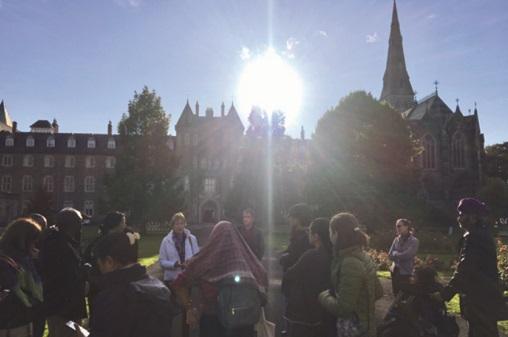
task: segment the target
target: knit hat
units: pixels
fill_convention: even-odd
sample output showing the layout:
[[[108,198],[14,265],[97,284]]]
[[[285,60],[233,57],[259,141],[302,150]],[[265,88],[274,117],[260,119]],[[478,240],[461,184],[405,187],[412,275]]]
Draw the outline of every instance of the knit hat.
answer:
[[[475,198],[464,198],[459,201],[457,208],[458,213],[461,214],[469,214],[484,215],[487,213],[487,209],[486,204]]]

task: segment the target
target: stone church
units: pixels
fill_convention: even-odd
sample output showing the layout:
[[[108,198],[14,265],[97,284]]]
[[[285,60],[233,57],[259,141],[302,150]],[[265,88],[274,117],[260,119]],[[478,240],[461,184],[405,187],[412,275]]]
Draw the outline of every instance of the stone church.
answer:
[[[454,112],[441,98],[436,87],[436,91],[417,102],[411,83],[406,66],[396,2],[394,1],[386,69],[384,74],[382,91],[380,99],[387,102],[395,109],[400,112],[409,125],[414,135],[419,141],[422,151],[416,159],[415,168],[418,172],[421,185],[420,192],[421,197],[437,206],[446,207],[463,197],[476,195],[482,182],[482,162],[484,155],[484,137],[480,130],[478,112],[476,106],[473,113],[463,114],[457,102]]]

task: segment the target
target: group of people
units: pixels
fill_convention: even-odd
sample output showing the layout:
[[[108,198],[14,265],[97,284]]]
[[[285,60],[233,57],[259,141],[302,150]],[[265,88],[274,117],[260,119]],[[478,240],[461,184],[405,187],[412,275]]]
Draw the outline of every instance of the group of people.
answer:
[[[170,231],[161,242],[159,262],[163,272],[162,281],[149,276],[146,269],[138,263],[139,234],[126,225],[125,215],[119,212],[110,213],[104,219],[98,237],[80,254],[82,214],[73,208],[64,208],[57,214],[54,225],[48,226],[45,218],[37,214],[17,219],[9,225],[0,240],[0,336],[18,337],[42,336],[46,322],[50,337],[80,336],[86,332],[80,325],[87,319],[91,337],[131,336],[170,337],[174,316],[182,314],[182,336],[189,336],[189,329],[199,327],[199,337],[255,337],[268,299],[268,276],[262,261],[265,249],[263,234],[255,225],[255,213],[251,208],[242,212],[242,224],[238,226],[228,221],[221,221],[214,226],[205,244],[200,247],[196,238],[187,228],[184,214],[178,213],[172,217]],[[413,261],[418,249],[418,241],[412,232],[410,220],[400,219],[396,222],[397,235],[389,251],[395,300],[383,322],[376,324],[375,303],[384,293],[377,275],[377,265],[367,252],[369,238],[357,218],[351,213],[339,213],[330,218],[313,218],[310,207],[302,203],[289,208],[288,219],[291,229],[289,244],[279,260],[283,270],[282,291],[285,299],[283,335],[294,337],[396,337],[400,336],[457,337],[458,329],[453,317],[447,315],[444,303],[460,293],[462,314],[469,323],[469,337],[485,337],[498,336],[496,321],[507,318],[496,262],[496,251],[491,231],[483,219],[486,212],[485,205],[476,199],[467,198],[460,201],[458,221],[465,233],[461,246],[458,268],[448,285],[442,286],[436,280],[437,272],[427,267],[414,269]]]

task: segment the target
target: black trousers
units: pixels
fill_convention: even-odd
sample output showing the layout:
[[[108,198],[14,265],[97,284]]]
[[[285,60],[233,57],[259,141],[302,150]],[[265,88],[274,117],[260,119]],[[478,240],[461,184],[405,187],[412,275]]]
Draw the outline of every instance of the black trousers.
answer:
[[[498,329],[496,321],[488,321],[484,320],[480,321],[475,321],[471,320],[473,321],[468,321],[469,329],[468,333],[468,337],[499,337]]]
[[[299,324],[292,323],[288,321],[287,324],[287,336],[290,337],[324,337],[327,335],[325,335],[321,326],[310,326]]]
[[[399,269],[395,268],[393,272],[391,273],[392,283],[392,287],[393,295],[395,296],[409,284],[411,276],[409,275],[401,275]]]
[[[216,315],[208,315],[202,314],[200,321],[200,337],[255,337],[256,335],[253,326],[248,326],[227,331],[222,325],[218,319]]]

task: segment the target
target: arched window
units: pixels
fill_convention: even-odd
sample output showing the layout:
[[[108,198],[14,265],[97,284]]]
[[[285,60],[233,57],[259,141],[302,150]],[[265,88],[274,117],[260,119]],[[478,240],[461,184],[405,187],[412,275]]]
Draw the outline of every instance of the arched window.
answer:
[[[48,176],[50,175],[43,177],[43,188],[45,192],[53,192],[54,190],[54,181],[53,176]]]
[[[87,176],[86,178],[85,176],[84,187],[84,191],[90,193],[96,192],[95,191],[95,177],[93,176]]]
[[[26,147],[34,147],[35,143],[35,141],[33,137],[32,136],[28,136],[26,139]]]
[[[46,146],[49,148],[54,148],[55,146],[55,138],[53,136],[49,136],[46,141]]]
[[[432,136],[428,135],[426,135],[423,139],[422,143],[423,147],[422,160],[422,167],[425,169],[435,169],[436,167],[436,142]]]
[[[28,175],[24,175],[22,179],[22,192],[32,192],[33,190],[33,180],[32,176]]]
[[[461,133],[457,133],[453,136],[452,141],[451,151],[452,157],[452,164],[454,168],[456,168],[461,169],[466,167],[465,158],[465,142],[464,135]]]
[[[76,139],[72,136],[68,138],[67,143],[67,147],[70,148],[75,148],[76,146]]]
[[[5,140],[5,145],[6,147],[10,147],[14,146],[14,138],[11,136],[7,136]]]
[[[49,168],[50,168],[54,167],[55,163],[55,161],[54,157],[50,155],[46,155],[45,157],[44,155],[44,167]]]

